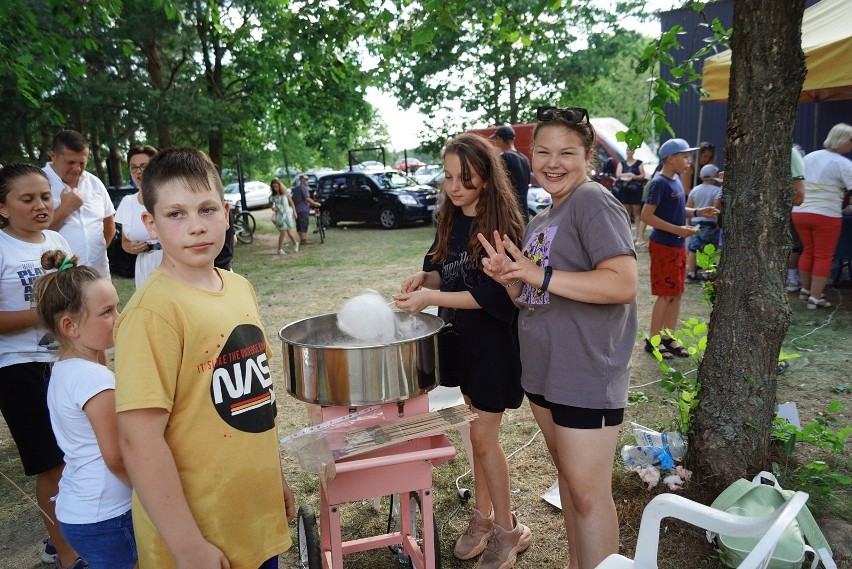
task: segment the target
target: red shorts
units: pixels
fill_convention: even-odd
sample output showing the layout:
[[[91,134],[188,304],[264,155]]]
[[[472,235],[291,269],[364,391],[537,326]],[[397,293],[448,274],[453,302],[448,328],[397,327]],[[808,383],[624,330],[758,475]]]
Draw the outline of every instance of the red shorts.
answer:
[[[651,262],[650,270],[651,292],[653,296],[678,296],[684,293],[685,288],[686,266],[687,255],[685,246],[673,247],[660,244],[650,240],[649,247]]]

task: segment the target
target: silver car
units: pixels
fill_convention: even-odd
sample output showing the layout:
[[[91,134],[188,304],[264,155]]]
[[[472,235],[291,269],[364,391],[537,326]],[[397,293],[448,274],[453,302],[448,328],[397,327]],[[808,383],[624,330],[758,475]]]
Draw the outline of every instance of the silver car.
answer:
[[[246,204],[249,209],[263,208],[268,207],[272,193],[269,185],[263,182],[257,181],[250,181],[244,183],[246,199]],[[233,206],[240,200],[239,183],[232,183],[224,187],[224,199]]]

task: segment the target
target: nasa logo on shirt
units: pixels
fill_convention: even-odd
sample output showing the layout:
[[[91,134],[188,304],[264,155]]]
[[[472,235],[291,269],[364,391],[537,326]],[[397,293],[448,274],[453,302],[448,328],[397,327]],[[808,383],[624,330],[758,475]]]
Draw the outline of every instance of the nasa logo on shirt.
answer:
[[[263,332],[257,326],[250,324],[241,324],[234,329],[223,346],[213,370],[210,391],[212,401],[217,412],[224,421],[234,428],[244,432],[259,433],[274,428],[274,421],[277,411]]]

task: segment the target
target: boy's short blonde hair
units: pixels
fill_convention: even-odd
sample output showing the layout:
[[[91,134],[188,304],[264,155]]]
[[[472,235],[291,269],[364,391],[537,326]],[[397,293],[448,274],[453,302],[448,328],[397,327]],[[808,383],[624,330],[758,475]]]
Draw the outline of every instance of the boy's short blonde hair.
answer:
[[[152,216],[159,198],[159,191],[164,184],[173,180],[181,180],[185,187],[193,192],[215,191],[224,202],[224,191],[220,176],[214,164],[206,154],[196,149],[189,147],[172,147],[161,151],[154,155],[148,163],[146,167],[142,183],[142,194],[145,207]]]

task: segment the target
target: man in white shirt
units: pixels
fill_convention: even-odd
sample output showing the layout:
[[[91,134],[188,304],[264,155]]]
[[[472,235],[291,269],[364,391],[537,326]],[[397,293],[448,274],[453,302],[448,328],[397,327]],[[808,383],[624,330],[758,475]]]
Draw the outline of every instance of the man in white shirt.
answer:
[[[55,136],[50,152],[51,161],[43,168],[49,179],[54,200],[54,214],[50,229],[57,231],[67,240],[73,252],[79,256],[80,264],[91,266],[109,279],[110,275],[106,251],[116,232],[114,217],[115,210],[104,184],[97,177],[85,171],[89,153],[88,143],[81,133],[71,130],[62,130]]]

